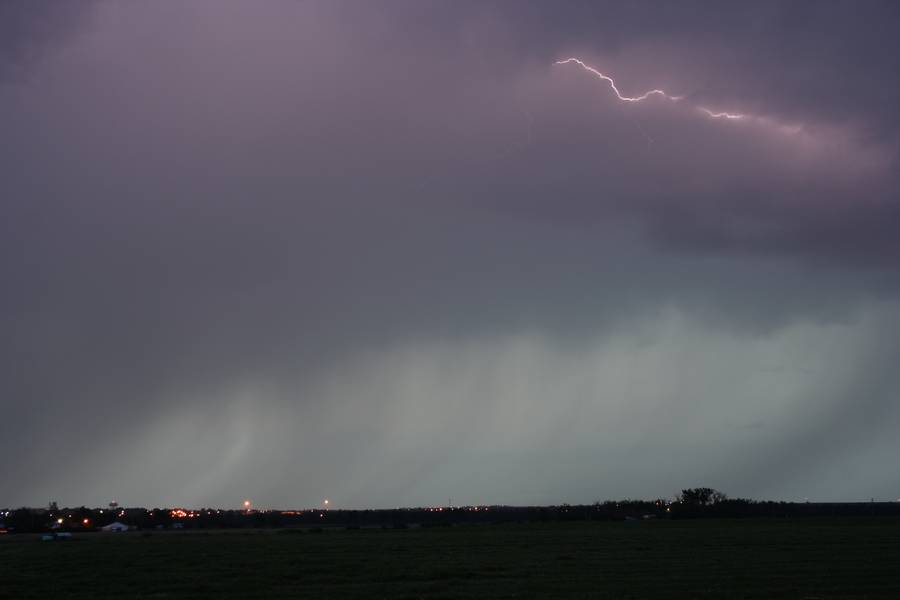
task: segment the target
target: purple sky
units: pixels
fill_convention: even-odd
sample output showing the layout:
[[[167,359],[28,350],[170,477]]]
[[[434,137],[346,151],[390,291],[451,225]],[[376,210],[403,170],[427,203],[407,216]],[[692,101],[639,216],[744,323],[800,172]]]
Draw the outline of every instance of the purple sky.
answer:
[[[247,496],[259,507],[303,507],[331,497],[334,507],[378,507],[442,503],[552,503],[670,495],[684,487],[706,485],[753,498],[845,500],[898,498],[900,302],[900,146],[900,5],[894,2],[438,2],[246,1],[75,2],[8,0],[0,4],[0,278],[0,455],[6,458],[0,505],[85,504],[235,506]],[[573,56],[612,78],[624,97],[659,88],[679,98],[622,102],[608,83],[568,59]],[[703,109],[746,115],[741,119],[711,118]]]

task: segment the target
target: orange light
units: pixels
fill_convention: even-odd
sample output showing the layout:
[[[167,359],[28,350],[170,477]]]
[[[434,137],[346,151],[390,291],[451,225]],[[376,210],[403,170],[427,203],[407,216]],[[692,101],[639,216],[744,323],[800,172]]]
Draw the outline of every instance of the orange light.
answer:
[[[86,525],[89,523],[89,519],[85,518],[83,520],[83,524]]]

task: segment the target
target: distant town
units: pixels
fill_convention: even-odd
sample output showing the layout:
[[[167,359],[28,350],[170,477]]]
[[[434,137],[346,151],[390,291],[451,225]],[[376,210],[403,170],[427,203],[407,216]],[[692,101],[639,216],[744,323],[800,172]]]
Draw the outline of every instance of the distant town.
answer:
[[[328,499],[318,507],[291,510],[257,509],[246,499],[238,509],[169,507],[163,508],[123,507],[113,500],[105,508],[87,507],[59,507],[55,501],[42,508],[25,507],[0,509],[0,534],[39,533],[47,540],[71,538],[72,534],[91,533],[109,533],[220,529],[287,529],[316,532],[329,528],[396,528],[437,527],[458,525],[527,522],[608,520],[635,521],[659,519],[738,518],[790,518],[852,516],[900,516],[900,502],[786,502],[733,499],[711,488],[684,489],[676,499],[602,501],[586,505],[512,506],[505,505],[433,506],[389,509],[352,510],[330,508]]]

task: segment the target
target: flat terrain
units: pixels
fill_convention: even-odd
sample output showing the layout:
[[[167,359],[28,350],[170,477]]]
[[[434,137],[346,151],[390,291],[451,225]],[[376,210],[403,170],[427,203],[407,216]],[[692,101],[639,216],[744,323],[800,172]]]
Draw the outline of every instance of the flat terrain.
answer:
[[[900,598],[900,520],[858,517],[845,519],[652,521],[512,524],[400,530],[327,530],[319,533],[276,530],[83,534],[68,542],[42,542],[35,536],[4,536],[0,541],[0,598],[531,598],[817,598]]]

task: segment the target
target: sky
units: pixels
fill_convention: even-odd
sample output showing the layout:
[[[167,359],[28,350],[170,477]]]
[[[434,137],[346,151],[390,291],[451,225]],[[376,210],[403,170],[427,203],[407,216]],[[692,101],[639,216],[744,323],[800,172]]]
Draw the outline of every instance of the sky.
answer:
[[[669,497],[686,487],[709,486],[745,498],[834,501],[900,498],[900,372],[900,185],[900,5],[891,1],[675,2],[524,1],[163,0],[156,2],[3,0],[0,4],[0,451],[3,461],[0,506],[85,505],[236,507],[247,497],[258,507],[383,507],[452,504],[557,504],[629,497]]]

